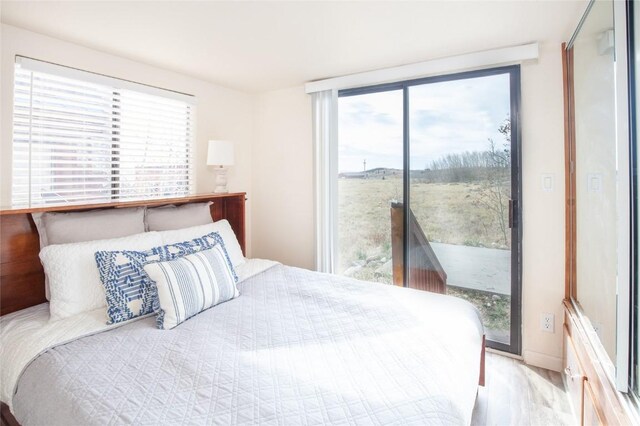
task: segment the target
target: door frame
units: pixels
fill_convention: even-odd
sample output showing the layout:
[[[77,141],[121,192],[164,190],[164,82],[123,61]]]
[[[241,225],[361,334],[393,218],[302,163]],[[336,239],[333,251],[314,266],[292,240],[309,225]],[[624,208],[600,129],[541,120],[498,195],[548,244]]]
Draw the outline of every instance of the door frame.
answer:
[[[403,90],[403,206],[410,206],[410,141],[409,88],[413,86],[503,74],[508,74],[510,78],[511,159],[511,197],[513,205],[512,213],[511,242],[511,291],[510,344],[487,340],[487,346],[498,350],[520,355],[522,347],[522,222],[521,135],[521,90],[520,65],[510,65],[422,78],[390,83],[347,89],[338,90],[338,97],[354,96],[388,91]],[[404,233],[403,237],[404,251],[404,278],[406,287],[408,261],[406,257],[408,252],[407,247],[409,227],[410,209],[404,208]]]

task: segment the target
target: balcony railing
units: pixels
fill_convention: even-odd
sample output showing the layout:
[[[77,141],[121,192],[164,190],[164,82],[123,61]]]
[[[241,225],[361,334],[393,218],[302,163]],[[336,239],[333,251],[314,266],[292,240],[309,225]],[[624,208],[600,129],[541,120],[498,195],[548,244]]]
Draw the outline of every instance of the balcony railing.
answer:
[[[412,211],[410,209],[409,228],[407,246],[408,250],[407,287],[444,294],[446,291],[447,275]],[[394,285],[404,286],[404,258],[403,254],[404,248],[403,240],[404,230],[404,210],[403,203],[397,202],[391,202],[391,228],[393,281]]]

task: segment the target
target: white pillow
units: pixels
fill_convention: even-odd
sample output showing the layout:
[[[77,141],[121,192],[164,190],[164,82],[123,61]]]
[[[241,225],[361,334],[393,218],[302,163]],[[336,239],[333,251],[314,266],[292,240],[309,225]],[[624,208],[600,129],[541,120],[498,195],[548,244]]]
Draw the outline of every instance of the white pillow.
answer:
[[[159,232],[162,240],[162,245],[173,244],[193,239],[214,232],[218,232],[222,238],[231,261],[234,268],[236,268],[240,265],[244,264],[246,260],[244,256],[240,245],[235,234],[228,221],[225,219],[210,224],[191,227],[177,230],[165,231]]]
[[[120,209],[106,209],[81,212],[57,212],[31,213],[39,235],[41,249],[49,245],[56,244],[76,243],[80,242],[118,238],[145,232],[144,215],[145,208],[122,208]],[[47,300],[50,300],[49,278],[45,275],[45,293]]]
[[[106,307],[106,299],[104,287],[101,281],[95,258],[96,251],[129,250],[146,250],[162,245],[162,240],[157,232],[148,232],[115,239],[91,241],[65,244],[49,245],[41,250],[40,257],[49,281],[50,293],[50,307],[51,320],[57,320],[102,307]]]

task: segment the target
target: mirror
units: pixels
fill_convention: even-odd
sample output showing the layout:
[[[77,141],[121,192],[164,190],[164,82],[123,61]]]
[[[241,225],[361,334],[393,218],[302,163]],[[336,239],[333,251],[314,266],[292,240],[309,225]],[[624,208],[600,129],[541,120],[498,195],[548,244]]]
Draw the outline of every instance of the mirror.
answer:
[[[568,86],[572,89],[574,123],[573,132],[574,149],[573,164],[575,172],[572,191],[575,203],[573,246],[574,266],[571,293],[574,305],[592,331],[591,336],[595,347],[604,351],[605,359],[609,359],[611,372],[616,361],[617,269],[618,262],[617,249],[617,202],[616,95],[615,78],[614,7],[612,1],[596,1],[591,3],[587,12],[567,49],[569,70],[573,72],[572,83]]]

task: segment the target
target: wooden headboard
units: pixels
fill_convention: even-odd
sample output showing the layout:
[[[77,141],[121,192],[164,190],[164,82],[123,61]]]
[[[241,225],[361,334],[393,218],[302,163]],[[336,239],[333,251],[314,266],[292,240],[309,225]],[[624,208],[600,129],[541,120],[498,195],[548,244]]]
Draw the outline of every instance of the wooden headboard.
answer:
[[[101,209],[108,209],[145,206],[154,207],[171,204],[182,204],[212,201],[211,216],[214,221],[227,219],[232,227],[245,254],[245,193],[232,193],[228,194],[213,194],[199,195],[182,198],[103,204],[64,206],[15,210],[0,210],[0,316],[25,308],[46,302],[44,280],[44,272],[38,256],[40,251],[39,236],[31,215],[34,212],[74,212]]]

